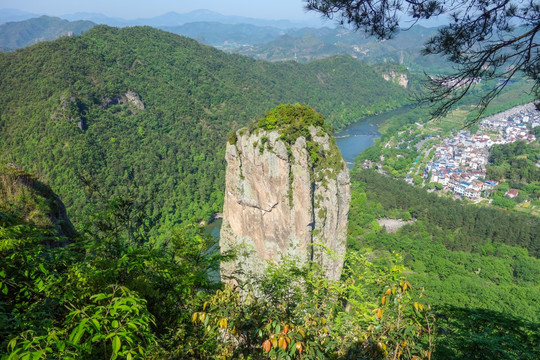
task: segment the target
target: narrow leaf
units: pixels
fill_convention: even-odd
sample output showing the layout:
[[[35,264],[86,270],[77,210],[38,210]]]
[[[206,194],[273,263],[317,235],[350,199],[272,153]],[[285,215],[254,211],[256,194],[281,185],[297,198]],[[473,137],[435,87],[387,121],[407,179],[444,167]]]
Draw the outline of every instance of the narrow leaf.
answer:
[[[120,349],[121,345],[121,341],[119,337],[117,336],[116,335],[113,339],[112,344],[113,353],[116,354],[117,354]]]

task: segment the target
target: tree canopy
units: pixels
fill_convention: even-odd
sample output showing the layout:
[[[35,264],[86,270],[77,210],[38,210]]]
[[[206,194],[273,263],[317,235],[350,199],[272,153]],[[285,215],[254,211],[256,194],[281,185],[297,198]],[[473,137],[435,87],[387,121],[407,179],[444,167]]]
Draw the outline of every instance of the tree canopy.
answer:
[[[508,0],[486,1],[482,0],[306,0],[306,9],[317,11],[329,18],[338,18],[341,23],[347,23],[357,30],[363,30],[368,34],[383,39],[391,38],[400,31],[400,22],[405,14],[413,19],[414,24],[423,19],[429,19],[445,15],[449,18],[448,24],[439,28],[438,33],[425,43],[423,54],[440,54],[457,65],[453,73],[431,78],[427,84],[429,96],[418,100],[438,102],[433,115],[444,115],[471,89],[481,80],[498,79],[498,83],[479,100],[479,116],[488,104],[509,82],[511,78],[522,72],[534,82],[533,92],[538,99],[540,96],[540,62],[538,36],[540,29],[540,3],[535,0],[520,1]]]

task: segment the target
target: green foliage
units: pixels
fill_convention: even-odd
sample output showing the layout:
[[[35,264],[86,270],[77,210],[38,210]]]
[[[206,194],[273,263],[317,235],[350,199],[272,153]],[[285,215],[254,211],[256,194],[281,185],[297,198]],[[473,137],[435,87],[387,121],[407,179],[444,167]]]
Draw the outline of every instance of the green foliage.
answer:
[[[508,198],[500,196],[494,196],[493,199],[492,204],[506,209],[511,209],[515,207],[516,206],[516,202]]]
[[[66,245],[66,240],[57,238],[51,230],[38,228],[32,224],[27,224],[23,218],[1,212],[0,237],[0,255],[4,260],[0,266],[0,310],[1,352],[8,350],[10,358],[86,358],[143,358],[173,349],[181,353],[188,347],[201,342],[191,323],[191,314],[209,295],[216,285],[208,279],[212,271],[216,272],[219,262],[215,243],[196,226],[174,230],[168,237],[169,247],[162,249],[153,249],[138,241],[126,231],[114,231],[128,228],[129,221],[122,217],[125,212],[113,210],[109,220],[114,223],[104,226],[106,218],[101,216],[100,232],[94,235],[90,232]],[[112,201],[107,206],[136,206],[127,201]]]
[[[248,282],[240,284],[241,292],[219,285],[218,278],[211,279],[218,271],[219,261],[228,259],[220,255],[216,242],[204,234],[198,226],[187,226],[172,230],[164,249],[149,248],[127,232],[132,217],[124,215],[145,211],[129,200],[115,199],[105,203],[105,216],[100,216],[94,230],[89,226],[85,235],[68,244],[52,235],[50,230],[26,223],[23,217],[0,213],[0,255],[5,260],[0,265],[0,354],[7,359],[78,359],[213,358],[251,358],[346,359],[352,357],[413,359],[417,356],[429,356],[432,350],[433,316],[403,276],[399,257],[394,258],[390,267],[376,267],[362,256],[353,252],[348,256],[342,281],[328,281],[314,263],[285,262],[282,266],[270,265],[263,274],[253,274]]]
[[[57,196],[49,187],[38,180],[34,174],[30,174],[16,168],[0,165],[0,211],[12,216],[24,218],[26,223],[31,223],[41,228],[47,228],[55,231],[60,235],[75,237],[76,232],[66,215],[64,205]]]
[[[229,141],[228,139],[229,144],[234,145],[236,144],[237,140],[237,134],[236,132],[232,132],[229,137]]]
[[[206,330],[207,334],[218,338],[219,347],[215,356],[238,359],[311,359],[384,358],[411,359],[415,356],[429,356],[433,334],[433,317],[422,303],[418,302],[409,282],[402,277],[401,268],[397,263],[391,268],[379,269],[358,254],[350,254],[342,281],[336,282],[328,281],[313,264],[298,265],[295,261],[286,261],[280,267],[269,265],[264,274],[251,274],[249,283],[239,283],[240,293],[234,290],[230,285],[219,291],[197,312],[193,314],[193,322]]]
[[[540,169],[536,165],[540,156],[540,147],[536,141],[528,145],[524,140],[508,144],[494,146],[489,157],[490,165],[487,166],[487,178],[499,181],[501,183],[493,194],[493,199],[492,204],[506,209],[514,209],[518,202],[526,200],[537,200],[540,196]],[[507,198],[504,193],[510,189],[519,189],[519,195],[514,199]]]
[[[540,245],[537,240],[540,232],[540,221],[531,215],[504,212],[499,209],[475,206],[465,206],[461,201],[440,197],[436,194],[428,193],[426,189],[413,187],[400,180],[392,179],[372,171],[355,171],[352,179],[366,183],[364,190],[370,200],[380,203],[385,210],[398,209],[402,211],[408,211],[412,217],[422,220],[431,231],[438,234],[446,247],[453,250],[470,251],[478,251],[481,246],[491,241],[512,246],[518,246],[528,250],[531,255],[536,257],[540,256]]]
[[[304,105],[297,104],[295,105],[280,105],[265,114],[265,117],[260,119],[257,123],[256,128],[260,128],[269,131],[279,129],[282,133],[283,140],[289,143],[294,143],[297,138],[301,136],[306,137],[309,135],[309,127],[311,126],[320,128],[327,132],[328,130],[324,121],[324,117],[315,111],[314,109]]]
[[[526,321],[520,318],[482,309],[459,308],[453,307],[442,307],[438,326],[445,331],[447,336],[440,337],[437,346],[436,359],[528,359],[532,360],[537,358],[540,351],[540,334],[538,330],[538,324]]]
[[[519,247],[520,236],[530,233],[532,249],[537,248],[538,220],[528,216],[516,215],[490,208],[479,208],[439,197],[399,181],[368,171],[354,171],[352,196],[349,225],[349,248],[359,251],[368,251],[375,264],[386,265],[392,258],[392,252],[403,253],[408,281],[424,289],[425,301],[431,304],[437,315],[437,329],[442,335],[436,339],[433,359],[481,359],[485,358],[518,359],[534,359],[538,353],[538,329],[540,309],[540,292],[537,281],[540,271],[540,260],[529,255],[528,251]],[[416,221],[403,227],[396,233],[379,232],[371,226],[377,217],[406,218],[411,215]],[[492,231],[504,231],[503,243],[496,243],[494,233],[484,231],[484,222]],[[512,224],[496,224],[511,216]]]
[[[86,358],[229,358],[366,359],[471,358],[473,349],[478,347],[498,358],[533,358],[537,351],[538,291],[534,286],[540,273],[540,263],[522,249],[492,242],[474,243],[472,253],[446,249],[444,232],[418,216],[418,210],[382,207],[377,194],[379,187],[370,187],[370,176],[360,183],[356,174],[351,208],[350,248],[341,281],[327,281],[315,264],[290,261],[279,267],[270,264],[265,272],[248,277],[249,282],[239,284],[240,292],[215,284],[220,255],[215,243],[194,226],[179,227],[168,234],[166,249],[151,249],[128,231],[133,215],[146,210],[129,199],[107,201],[94,229],[88,226],[86,236],[67,245],[47,228],[39,228],[14,214],[0,213],[0,254],[5,261],[0,264],[0,329],[3,341],[0,349],[7,358]],[[375,219],[390,213],[395,217],[416,215],[419,220],[397,234],[382,233]],[[361,255],[358,249],[366,246],[376,249],[377,257]],[[388,250],[396,250],[404,254],[405,269],[399,257]],[[465,302],[473,309],[457,309],[446,305],[458,306]],[[411,201],[406,190],[396,186],[406,201]],[[436,305],[436,320],[426,302]],[[402,274],[410,269],[407,279]],[[437,330],[444,335],[434,337]],[[432,217],[442,216],[434,211]]]
[[[90,297],[92,304],[88,305],[81,309],[74,309],[67,315],[63,329],[50,329],[46,335],[39,335],[31,329],[11,339],[8,345],[9,355],[8,359],[23,359],[27,358],[38,359],[56,358],[61,359],[96,358],[106,358],[115,359],[119,357],[129,359],[147,357],[147,350],[156,344],[155,338],[150,329],[153,319],[146,307],[146,301],[124,287],[112,286],[109,292],[97,294]]]

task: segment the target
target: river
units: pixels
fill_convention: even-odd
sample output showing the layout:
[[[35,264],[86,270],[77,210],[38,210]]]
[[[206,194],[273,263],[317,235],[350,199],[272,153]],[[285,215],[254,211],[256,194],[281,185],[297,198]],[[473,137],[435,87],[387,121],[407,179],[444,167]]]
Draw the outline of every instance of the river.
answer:
[[[363,120],[349,126],[339,133],[335,135],[337,145],[341,152],[344,159],[351,168],[355,158],[363,151],[374,144],[374,140],[378,137],[380,137],[380,133],[378,131],[378,124],[368,120]]]
[[[355,123],[348,126],[342,131],[339,133],[335,134],[337,144],[345,161],[346,161],[351,168],[355,158],[363,151],[374,144],[374,140],[382,135],[378,131],[378,126],[393,116],[398,115],[410,110],[410,107],[407,106],[377,115],[368,116]]]

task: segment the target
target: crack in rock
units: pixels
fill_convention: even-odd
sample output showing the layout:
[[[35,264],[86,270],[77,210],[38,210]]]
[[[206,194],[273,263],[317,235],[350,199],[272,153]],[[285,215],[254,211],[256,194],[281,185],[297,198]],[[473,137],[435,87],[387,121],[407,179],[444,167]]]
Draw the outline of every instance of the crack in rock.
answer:
[[[264,213],[268,213],[270,212],[279,205],[280,202],[279,201],[272,205],[270,207],[268,210],[264,208],[257,204],[249,203],[241,199],[237,201],[238,205],[254,208],[260,210]]]
[[[261,211],[264,213],[262,214],[263,216],[268,213],[269,213],[275,208],[276,208],[279,203],[280,202],[276,202],[275,204],[271,206],[269,210],[266,210],[261,208]]]

